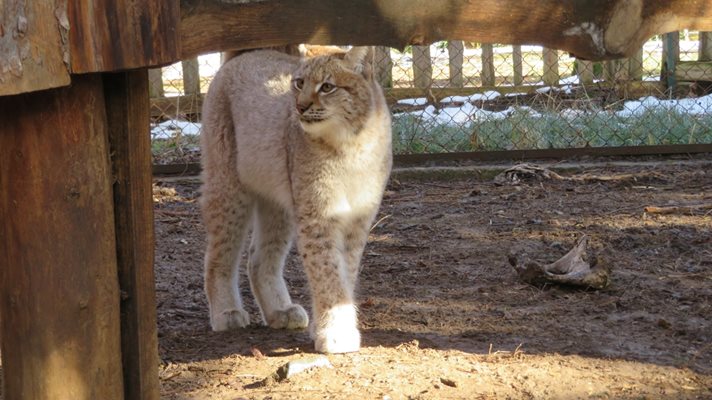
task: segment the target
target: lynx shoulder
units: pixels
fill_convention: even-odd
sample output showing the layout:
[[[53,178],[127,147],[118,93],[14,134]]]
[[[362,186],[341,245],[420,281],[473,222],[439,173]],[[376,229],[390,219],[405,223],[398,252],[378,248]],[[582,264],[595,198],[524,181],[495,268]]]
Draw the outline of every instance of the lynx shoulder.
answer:
[[[243,54],[227,62],[218,73],[206,96],[203,111],[203,132],[201,136],[203,175],[201,206],[207,234],[205,262],[205,285],[212,329],[223,330],[243,327],[251,323],[239,294],[239,259],[248,231],[252,231],[247,267],[250,286],[260,310],[262,322],[274,328],[302,329],[309,325],[317,352],[348,352],[358,350],[360,345],[354,294],[361,258],[371,224],[378,210],[391,166],[391,126],[390,115],[380,88],[373,78],[370,49],[357,47],[345,52],[331,49],[313,58],[300,58],[272,51],[257,51]],[[299,254],[310,284],[312,324],[303,307],[292,302],[282,275],[286,255],[295,237]]]

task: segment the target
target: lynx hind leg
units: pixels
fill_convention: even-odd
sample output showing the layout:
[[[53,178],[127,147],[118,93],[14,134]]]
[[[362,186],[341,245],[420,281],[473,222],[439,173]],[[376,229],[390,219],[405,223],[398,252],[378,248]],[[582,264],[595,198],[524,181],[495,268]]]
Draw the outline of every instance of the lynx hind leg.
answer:
[[[315,342],[315,348],[318,352],[329,353],[343,353],[359,351],[360,346],[360,334],[358,330],[357,311],[354,301],[354,283],[349,274],[346,257],[342,250],[342,235],[339,229],[339,223],[331,221],[316,221],[300,226],[298,239],[299,249],[311,288],[312,296],[313,323],[311,327],[311,335]]]
[[[245,327],[250,323],[249,315],[244,309],[239,290],[239,260],[252,212],[253,202],[249,195],[239,190],[236,186],[226,182],[222,184],[206,184],[203,188],[202,208],[204,222],[207,234],[207,246],[204,267],[205,288],[209,305],[209,311],[211,327],[215,331],[221,331]]]
[[[251,288],[261,311],[264,322],[272,328],[281,329],[305,329],[308,324],[308,315],[302,306],[292,303],[283,275],[283,269],[286,257],[291,245],[293,234],[293,224],[290,217],[283,209],[266,201],[258,201],[256,207],[255,222],[250,253],[248,270]]]

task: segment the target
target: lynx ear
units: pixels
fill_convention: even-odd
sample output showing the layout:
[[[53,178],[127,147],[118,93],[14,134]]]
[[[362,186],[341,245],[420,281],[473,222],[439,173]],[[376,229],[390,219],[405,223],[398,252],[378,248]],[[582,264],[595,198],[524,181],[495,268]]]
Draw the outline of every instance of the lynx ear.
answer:
[[[366,46],[361,46],[359,47],[353,47],[345,54],[344,59],[351,67],[354,71],[363,75],[369,81],[372,77],[373,54],[372,47]]]

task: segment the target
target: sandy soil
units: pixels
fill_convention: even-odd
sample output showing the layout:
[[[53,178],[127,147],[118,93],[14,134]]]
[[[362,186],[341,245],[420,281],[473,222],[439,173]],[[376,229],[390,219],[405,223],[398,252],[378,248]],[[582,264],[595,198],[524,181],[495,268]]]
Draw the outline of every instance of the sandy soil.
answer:
[[[507,399],[607,399],[712,398],[712,213],[703,211],[663,215],[643,213],[643,207],[712,203],[712,163],[685,165],[668,159],[636,167],[598,166],[566,173],[621,177],[609,182],[530,181],[519,185],[496,186],[487,174],[472,172],[441,180],[416,174],[417,179],[394,175],[365,253],[359,293],[363,348],[359,353],[327,356],[333,367],[310,370],[282,382],[261,386],[261,381],[287,362],[316,356],[306,332],[277,331],[258,326],[258,314],[246,283],[242,291],[255,327],[226,333],[210,332],[202,280],[204,237],[197,202],[199,183],[187,180],[158,180],[155,189],[157,246],[156,263],[162,396],[168,399]],[[541,261],[553,261],[565,253],[583,233],[589,234],[591,248],[614,267],[609,288],[599,291],[554,287],[534,287],[521,282],[507,262],[507,253],[518,249]],[[289,256],[286,274],[294,300],[309,307],[307,284],[295,254]]]

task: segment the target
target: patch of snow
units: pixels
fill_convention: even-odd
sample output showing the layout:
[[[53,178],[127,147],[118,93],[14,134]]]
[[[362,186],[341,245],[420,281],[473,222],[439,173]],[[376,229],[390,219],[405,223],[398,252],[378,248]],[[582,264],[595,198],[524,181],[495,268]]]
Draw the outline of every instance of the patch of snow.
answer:
[[[470,96],[469,99],[472,102],[476,101],[480,101],[493,100],[501,96],[501,93],[497,91],[492,90],[481,93],[476,93]]]
[[[155,125],[151,130],[151,135],[153,139],[166,139],[173,138],[179,135],[188,136],[192,136],[199,135],[202,127],[200,123],[170,119]]]
[[[409,105],[415,106],[428,104],[428,100],[426,98],[422,97],[421,98],[409,99],[402,99],[397,101],[398,104]]]

